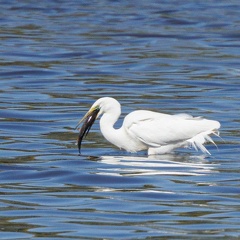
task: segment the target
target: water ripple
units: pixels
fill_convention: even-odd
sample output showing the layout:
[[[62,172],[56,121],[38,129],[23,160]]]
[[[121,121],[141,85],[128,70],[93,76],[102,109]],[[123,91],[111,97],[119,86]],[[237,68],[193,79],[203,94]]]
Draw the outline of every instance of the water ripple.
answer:
[[[99,1],[87,2],[67,1],[59,3],[43,0],[37,4],[33,1],[3,1],[2,7],[0,38],[1,44],[0,59],[1,102],[0,119],[0,190],[1,226],[0,239],[30,239],[34,238],[55,239],[130,239],[166,238],[181,239],[240,238],[239,223],[239,105],[239,4],[235,1],[180,2],[176,1],[142,1],[137,4],[128,1]],[[147,157],[145,152],[131,155],[117,149],[104,140],[100,133],[98,123],[93,126],[92,131],[84,141],[82,149],[83,155],[79,156],[75,143],[77,136],[75,125],[95,100],[103,96],[113,96],[122,103],[122,115],[117,127],[121,125],[123,116],[136,109],[147,109],[171,114],[183,112],[221,121],[221,138],[215,139],[218,147],[207,145],[213,156],[207,157],[190,149],[163,156]]]

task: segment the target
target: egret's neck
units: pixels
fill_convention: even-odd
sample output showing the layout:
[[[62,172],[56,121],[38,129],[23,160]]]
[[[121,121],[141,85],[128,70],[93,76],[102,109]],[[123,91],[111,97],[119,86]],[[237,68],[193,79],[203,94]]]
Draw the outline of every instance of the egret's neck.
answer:
[[[124,134],[125,133],[121,129],[116,129],[115,130],[114,125],[118,119],[121,113],[121,110],[119,109],[114,109],[114,110],[109,112],[105,112],[102,116],[100,120],[100,129],[103,135],[106,139],[107,140],[113,144],[121,148],[123,148],[119,141],[121,138],[122,134]]]

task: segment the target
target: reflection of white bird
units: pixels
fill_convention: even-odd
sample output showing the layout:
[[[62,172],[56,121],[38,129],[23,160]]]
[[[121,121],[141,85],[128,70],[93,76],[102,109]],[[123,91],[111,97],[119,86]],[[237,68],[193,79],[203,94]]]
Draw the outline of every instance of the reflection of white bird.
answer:
[[[170,152],[175,149],[181,147],[194,147],[197,151],[199,148],[202,152],[210,154],[208,150],[203,145],[207,140],[215,144],[209,135],[212,134],[219,135],[218,130],[221,124],[217,121],[204,119],[200,117],[195,118],[187,114],[181,114],[171,115],[144,110],[133,111],[125,117],[122,127],[118,129],[113,128],[121,113],[121,107],[118,101],[113,98],[108,97],[104,97],[97,100],[79,123],[78,126],[84,119],[85,121],[79,133],[78,145],[80,153],[81,144],[83,137],[87,134],[95,120],[98,116],[102,115],[100,122],[100,129],[105,138],[110,142],[118,147],[126,150],[130,152],[135,152],[143,150],[148,150],[148,155],[157,154],[162,154]]]

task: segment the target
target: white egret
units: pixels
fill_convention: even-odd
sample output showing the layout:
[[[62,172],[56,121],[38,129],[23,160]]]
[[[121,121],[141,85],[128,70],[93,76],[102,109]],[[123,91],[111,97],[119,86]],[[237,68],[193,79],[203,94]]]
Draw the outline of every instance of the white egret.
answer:
[[[121,106],[119,102],[113,98],[108,97],[104,97],[97,100],[83,118],[79,122],[77,126],[78,127],[82,121],[85,121],[79,132],[78,144],[79,154],[83,137],[87,134],[96,118],[102,115],[100,119],[100,129],[103,135],[107,140],[121,149],[124,149],[129,152],[135,152],[143,150],[148,150],[148,155],[169,153],[170,152],[177,148],[184,147],[193,147],[197,150],[199,149],[204,153],[210,154],[203,144],[207,141],[211,142],[215,145],[212,139],[209,135],[213,134],[219,136],[220,123],[218,121],[205,119],[200,117],[196,117],[186,114],[181,114],[171,115],[145,110],[137,110],[130,113],[125,117],[121,128],[115,130],[114,125],[118,119],[121,113]]]

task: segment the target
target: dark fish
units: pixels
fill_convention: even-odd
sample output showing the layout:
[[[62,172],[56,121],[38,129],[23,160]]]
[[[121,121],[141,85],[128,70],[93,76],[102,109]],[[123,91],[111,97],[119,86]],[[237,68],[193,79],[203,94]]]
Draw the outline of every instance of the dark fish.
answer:
[[[81,154],[81,144],[84,137],[86,137],[94,122],[97,117],[99,110],[100,109],[96,109],[94,110],[89,114],[85,117],[85,120],[79,132],[77,144],[78,146],[79,154]]]

